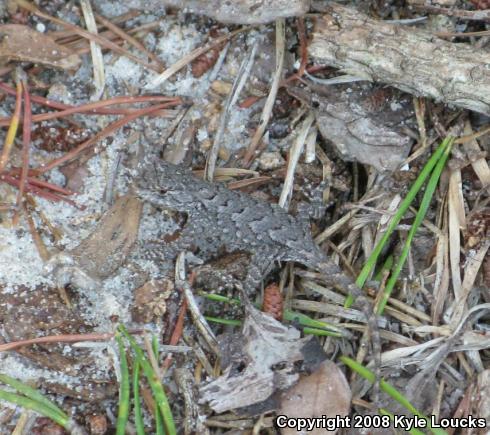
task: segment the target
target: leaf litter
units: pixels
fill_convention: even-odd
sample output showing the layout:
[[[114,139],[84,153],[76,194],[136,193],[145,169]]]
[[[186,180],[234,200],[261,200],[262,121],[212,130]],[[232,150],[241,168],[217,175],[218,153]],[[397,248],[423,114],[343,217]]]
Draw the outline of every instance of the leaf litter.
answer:
[[[469,138],[453,152],[452,165],[443,176],[437,204],[431,209],[414,245],[426,258],[410,258],[401,283],[381,320],[384,351],[381,364],[385,378],[399,383],[414,404],[448,417],[471,412],[488,417],[487,402],[472,399],[474,390],[486,398],[489,344],[484,320],[489,286],[481,283],[480,271],[488,262],[488,158],[484,151],[487,137],[470,138],[481,126],[430,100],[413,104],[420,113],[410,112],[410,95],[368,84],[336,84],[329,93],[330,101],[318,91],[315,84],[334,80],[340,71],[307,64],[302,96],[281,115],[283,75],[294,72],[287,59],[278,69],[274,50],[295,39],[293,21],[287,20],[285,36],[271,44],[271,28],[221,28],[216,39],[210,19],[174,9],[133,13],[125,23],[116,18],[127,10],[106,1],[91,6],[129,33],[133,27],[157,24],[134,35],[153,56],[151,69],[143,52],[120,45],[115,53],[103,39],[89,39],[92,46],[100,42],[99,76],[104,68],[105,80],[94,87],[92,57],[80,53],[88,47],[85,33],[68,26],[62,30],[41,14],[29,16],[25,25],[8,24],[12,17],[4,11],[0,57],[6,65],[1,80],[12,85],[10,73],[20,61],[27,70],[32,94],[47,95],[70,107],[87,103],[91,96],[104,92],[109,97],[155,92],[183,96],[186,124],[171,125],[181,108],[171,108],[163,115],[137,120],[100,141],[88,155],[74,163],[81,177],[75,207],[36,196],[28,210],[39,240],[47,247],[60,274],[47,273],[25,218],[14,228],[7,212],[0,215],[0,270],[2,335],[5,342],[58,335],[113,332],[117,322],[144,327],[169,344],[181,310],[181,285],[174,286],[173,266],[132,255],[134,243],[150,244],[180,235],[186,217],[139,203],[130,193],[137,161],[145,154],[156,156],[174,146],[173,158],[202,169],[213,138],[220,136],[215,176],[268,201],[287,203],[294,209],[303,190],[298,175],[302,167],[286,151],[306,147],[311,162],[317,127],[322,136],[316,139],[316,156],[333,175],[334,206],[322,220],[315,221],[319,243],[342,263],[359,271],[397,205],[411,176],[419,173],[426,148],[436,141],[435,132],[446,129],[455,121]],[[209,324],[220,345],[214,353],[188,317],[184,322],[183,339],[194,348],[193,354],[175,353],[164,383],[175,400],[183,390],[186,407],[175,404],[173,412],[181,418],[193,416],[185,431],[224,433],[224,429],[240,428],[243,434],[264,426],[272,434],[272,411],[301,416],[344,415],[367,410],[366,386],[351,378],[349,387],[343,369],[325,358],[334,359],[338,352],[354,355],[357,344],[352,338],[322,338],[323,351],[315,338],[302,335],[297,321],[288,326],[248,305],[244,314],[233,302],[221,307],[194,294],[187,294],[197,317],[207,324],[204,311],[243,320],[241,331]],[[92,413],[109,427],[117,398],[114,372],[117,361],[114,343],[91,341],[84,345],[43,344],[0,355],[0,371],[28,382],[32,381],[81,420]],[[313,320],[356,331],[361,317],[352,311],[342,312],[342,294],[321,290],[318,276],[308,286],[300,270],[289,267],[267,279],[286,296],[284,306],[312,316]],[[267,80],[261,83],[253,65],[240,96],[252,96],[260,103],[238,110],[237,94],[225,118],[221,108],[225,101],[214,76],[231,89],[241,65],[257,44],[256,65],[266,64]],[[57,121],[33,128],[32,168],[63,157],[65,139],[57,133]],[[365,149],[366,135],[348,123],[359,116],[368,135],[384,136],[371,121],[397,128],[387,132],[397,143],[381,160]],[[90,117],[71,114],[61,128],[97,132],[116,120],[115,115]],[[240,274],[235,271],[223,281],[202,273],[196,282],[201,291],[220,290],[235,297],[233,282]],[[82,11],[54,2],[43,12],[83,28]],[[234,253],[224,253],[222,258],[201,266],[198,258],[187,257],[191,270],[227,270],[226,257],[238,262]],[[46,181],[63,187],[67,166],[46,172]],[[355,139],[346,146],[340,133],[325,130],[325,119],[337,123]],[[2,182],[0,206],[15,202],[16,190]],[[401,222],[391,250],[399,251],[411,220]],[[284,137],[276,138],[271,128],[285,119],[291,127]],[[423,388],[444,391],[444,395],[425,402],[420,399]],[[0,101],[1,114],[8,117],[13,113],[13,100],[8,96]],[[111,40],[125,39],[120,32],[111,33],[99,20],[99,33]],[[20,167],[21,155],[15,145],[7,169]],[[316,93],[321,104],[305,105],[304,91]],[[176,385],[171,379],[173,369],[194,371],[192,376],[180,372]],[[6,434],[11,432],[17,423],[13,415],[5,421]],[[72,305],[71,310],[59,297],[63,286]],[[238,162],[243,155],[254,171],[246,172]],[[169,68],[158,76],[156,57]],[[47,145],[44,130],[53,130],[53,144]],[[33,429],[46,427],[43,420],[34,418]],[[274,165],[263,163],[267,153],[274,157]],[[219,16],[221,9],[203,11],[206,15]],[[322,104],[338,104],[322,113]],[[252,152],[256,146],[265,153],[257,157]],[[206,60],[202,46],[211,43]],[[401,122],[391,120],[402,109]],[[339,113],[351,118],[339,121]],[[303,128],[302,138],[293,132]],[[36,106],[34,116],[44,111]],[[302,93],[290,88],[289,95]],[[348,100],[349,108],[339,107]]]

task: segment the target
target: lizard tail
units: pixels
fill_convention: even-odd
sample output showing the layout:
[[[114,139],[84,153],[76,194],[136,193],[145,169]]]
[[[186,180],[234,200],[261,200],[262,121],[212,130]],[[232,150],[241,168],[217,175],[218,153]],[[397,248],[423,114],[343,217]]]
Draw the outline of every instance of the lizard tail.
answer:
[[[363,313],[367,324],[367,329],[361,341],[370,339],[373,365],[373,371],[375,375],[375,382],[373,392],[373,400],[377,408],[379,401],[379,384],[381,377],[381,341],[379,332],[378,321],[376,313],[371,302],[362,290],[356,285],[354,280],[343,272],[338,265],[328,260],[323,262],[317,262],[314,268],[323,274],[327,285],[343,288],[353,297],[357,306],[359,306]]]

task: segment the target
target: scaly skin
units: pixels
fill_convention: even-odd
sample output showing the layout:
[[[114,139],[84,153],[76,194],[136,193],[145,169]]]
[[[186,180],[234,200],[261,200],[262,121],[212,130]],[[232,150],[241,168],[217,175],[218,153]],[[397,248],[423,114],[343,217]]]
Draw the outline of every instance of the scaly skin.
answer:
[[[246,194],[230,190],[220,183],[211,184],[196,177],[187,169],[162,161],[146,164],[136,185],[136,192],[142,199],[160,207],[186,213],[188,220],[178,239],[164,247],[160,246],[167,258],[191,247],[199,249],[199,255],[211,256],[223,248],[228,252],[245,251],[252,256],[247,276],[243,284],[245,294],[249,294],[256,289],[276,261],[293,261],[316,270],[322,274],[325,281],[328,285],[344,288],[353,296],[366,319],[373,343],[373,355],[377,379],[379,379],[380,359],[380,341],[377,320],[370,302],[350,277],[345,274],[338,266],[325,256],[315,243],[305,222],[289,214],[279,206],[260,201]]]

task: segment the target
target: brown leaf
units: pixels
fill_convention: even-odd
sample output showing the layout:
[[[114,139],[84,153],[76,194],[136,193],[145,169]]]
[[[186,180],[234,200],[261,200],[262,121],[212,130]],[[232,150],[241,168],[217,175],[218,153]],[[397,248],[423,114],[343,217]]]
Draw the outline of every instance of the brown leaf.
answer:
[[[99,286],[101,281],[110,276],[125,262],[137,239],[142,207],[142,203],[137,197],[126,195],[117,200],[113,206],[102,216],[95,230],[74,249],[56,254],[48,262],[45,267],[45,273],[54,275],[58,286],[64,286],[69,283],[76,288],[95,288]]]
[[[298,383],[287,391],[283,396],[280,409],[277,415],[285,415],[289,418],[313,418],[325,416],[328,418],[343,417],[348,415],[350,410],[351,392],[349,385],[342,371],[332,362],[327,360],[314,372],[310,375],[301,378]],[[327,430],[322,428],[307,432],[311,435],[318,435],[328,433],[336,433],[338,430]],[[284,428],[281,432],[282,435],[289,435],[303,433],[291,428]]]
[[[234,362],[224,370],[224,374],[201,388],[201,403],[208,402],[210,406],[215,412],[220,413],[234,409],[252,406],[265,401],[277,391],[285,390],[295,384],[300,379],[294,364],[299,361],[305,362],[315,354],[311,350],[315,348],[316,341],[311,337],[300,338],[300,333],[297,329],[283,325],[270,316],[259,311],[250,305],[247,309],[247,313],[241,334],[237,334],[234,339],[241,344],[237,355],[227,355]],[[243,370],[237,372],[236,364],[246,366]],[[307,355],[305,349],[311,351]],[[264,408],[261,412],[268,410]]]
[[[78,67],[81,61],[79,56],[71,50],[58,44],[49,36],[36,31],[27,26],[15,24],[0,25],[0,61],[21,61],[41,64],[63,69],[74,69]]]
[[[130,252],[133,245],[137,238],[142,207],[141,201],[137,198],[129,194],[118,199],[111,208],[102,217],[94,232],[70,252],[77,263],[89,276],[104,279],[113,274],[123,263]]]

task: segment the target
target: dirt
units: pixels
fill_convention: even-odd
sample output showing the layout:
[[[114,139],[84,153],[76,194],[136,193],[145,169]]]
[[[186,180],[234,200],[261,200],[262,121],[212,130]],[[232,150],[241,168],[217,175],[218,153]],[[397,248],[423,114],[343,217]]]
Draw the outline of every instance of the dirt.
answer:
[[[274,24],[251,27],[187,64],[161,85],[148,89],[160,73],[109,49],[103,49],[104,89],[100,101],[122,96],[163,95],[182,99],[154,115],[140,117],[119,128],[73,159],[46,172],[29,174],[47,183],[25,195],[24,207],[16,207],[18,188],[0,179],[0,344],[44,337],[111,333],[122,323],[137,335],[155,336],[162,350],[158,362],[174,416],[178,432],[243,433],[282,433],[274,426],[270,403],[285,403],[292,382],[313,372],[302,341],[294,341],[287,376],[273,380],[266,396],[275,400],[253,403],[236,395],[237,406],[212,394],[214,384],[229,395],[233,384],[218,376],[232,367],[238,377],[245,362],[263,377],[270,376],[269,367],[260,367],[261,362],[285,366],[287,350],[276,351],[253,336],[243,336],[237,326],[209,323],[226,350],[221,362],[187,314],[181,339],[172,343],[182,308],[182,291],[175,283],[174,260],[131,256],[134,241],[149,245],[178,237],[187,217],[140,203],[130,196],[138,162],[146,155],[189,166],[202,173],[211,148],[217,145],[218,163],[214,179],[268,202],[278,203],[301,121],[310,111],[316,117],[296,171],[288,210],[301,214],[305,202],[318,207],[309,223],[322,248],[351,275],[357,274],[428,158],[448,131],[466,137],[487,127],[489,116],[455,107],[385,85],[371,82],[333,84],[325,82],[350,73],[306,59],[306,74],[296,78],[302,59],[301,25],[293,18],[286,20],[286,52],[281,85],[257,156],[247,169],[240,164],[259,124],[274,72],[276,47]],[[455,145],[386,311],[382,314],[382,351],[400,353],[382,365],[383,377],[411,397],[424,413],[452,417],[471,412],[489,415],[469,398],[470,392],[488,390],[489,348],[488,314],[476,320],[471,316],[460,335],[454,315],[458,304],[485,311],[490,300],[488,239],[490,219],[488,173],[489,134]],[[107,338],[69,343],[64,341],[34,344],[0,352],[0,372],[34,386],[91,433],[113,433],[118,410],[119,360],[116,342]],[[26,34],[16,33],[15,45],[29,44],[35,32],[63,46],[70,61],[60,66],[44,52],[0,51],[0,82],[16,89],[16,67],[21,67],[30,94],[75,107],[92,102],[96,96],[92,58],[87,40],[9,2],[0,5],[0,25],[21,25]],[[310,353],[311,360],[332,359],[347,376],[353,397],[350,413],[368,413],[373,396],[366,383],[356,379],[338,359],[340,354],[354,358],[363,350],[360,314],[343,308],[343,290],[322,288],[321,276],[285,263],[264,277],[263,288],[270,286],[284,298],[273,304],[340,327],[339,337],[317,336],[322,349]],[[178,8],[146,7],[136,0],[127,4],[105,0],[91,2],[94,10],[127,31],[140,27],[134,37],[168,69],[188,53],[238,28]],[[188,256],[188,278],[201,313],[214,318],[245,321],[237,301],[216,302],[202,295],[210,292],[237,299],[237,284],[244,278],[249,258],[245,253],[224,251],[203,265],[198,252]],[[29,155],[30,167],[39,169],[76,148],[119,119],[122,115],[78,113],[33,124]],[[0,434],[10,434],[25,417],[24,433],[63,433],[61,428],[45,418],[0,400]],[[419,397],[408,387],[414,373],[426,370],[441,337],[451,337],[451,348],[433,374],[432,396]],[[402,1],[371,1],[361,6],[373,19],[408,20],[428,15]],[[214,144],[227,100],[242,63],[256,45],[256,55],[244,88],[229,112],[221,142]],[[81,10],[72,2],[41,0],[37,7],[61,20],[84,27]],[[414,217],[414,208],[401,221],[378,263],[400,254]],[[47,266],[54,257],[66,262],[65,254],[71,254],[90,276],[72,274],[61,278]],[[475,32],[485,29],[484,22],[444,14],[444,31]],[[15,105],[15,96],[0,92],[1,142],[5,142]],[[22,166],[22,131],[20,127],[4,173]],[[304,340],[299,320],[273,313],[295,340]],[[154,430],[149,386],[142,381],[147,434]],[[146,62],[146,54],[108,33],[101,33]],[[406,28],[441,32],[430,19],[407,24]],[[486,2],[453,1],[451,6],[471,12]],[[385,395],[380,400],[392,412],[407,412]],[[469,42],[488,52],[488,36],[480,35]],[[32,101],[34,116],[53,110]],[[115,107],[135,110],[156,103],[146,102]],[[285,340],[272,323],[267,326],[281,345]],[[312,36],[314,15],[305,19],[307,35]],[[204,390],[218,411],[200,398],[198,389]],[[254,301],[261,307],[264,293],[259,288]],[[467,43],[469,38],[450,37],[452,44]],[[378,285],[368,281],[368,291],[372,297]],[[313,161],[308,161],[308,140],[313,146]],[[417,353],[410,345],[430,343]],[[117,17],[129,12],[134,7],[131,17],[118,21]],[[382,131],[387,143],[376,141]],[[475,339],[473,349],[464,340]]]

